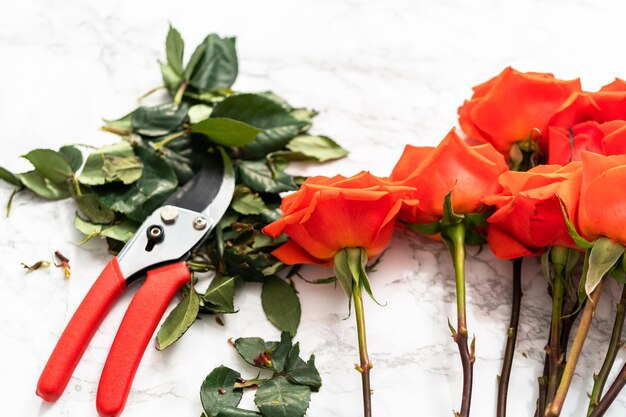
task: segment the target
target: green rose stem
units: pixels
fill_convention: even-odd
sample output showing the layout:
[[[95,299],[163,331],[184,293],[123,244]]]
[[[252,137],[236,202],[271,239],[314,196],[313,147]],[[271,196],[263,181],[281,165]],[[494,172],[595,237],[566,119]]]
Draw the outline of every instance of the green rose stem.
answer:
[[[561,341],[561,335],[564,298],[567,278],[564,276],[569,250],[568,248],[555,246],[550,249],[549,255],[554,271],[554,278],[552,281],[552,306],[551,325],[548,350],[548,381],[546,399],[546,403],[550,403],[554,398],[558,386],[560,370],[562,362]]]
[[[502,368],[500,375],[498,387],[497,410],[497,417],[506,417],[508,388],[517,337],[519,322],[522,296],[521,279],[522,264],[523,258],[517,258],[512,261],[513,267],[513,272],[512,276],[513,284],[513,291],[511,315],[509,327],[507,333],[507,339]]]
[[[626,384],[626,364],[624,364],[621,370],[613,383],[599,402],[595,408],[589,416],[590,417],[602,417],[619,394]]]
[[[625,318],[626,298],[626,285],[624,285],[620,301],[616,307],[615,319],[609,344],[606,356],[602,366],[598,374],[594,376],[594,384],[592,392],[590,396],[590,401],[588,411],[588,416],[590,416],[598,404],[608,377],[620,349],[625,344],[621,340],[621,336]]]
[[[364,417],[371,417],[371,398],[370,375],[370,369],[372,368],[372,364],[369,358],[367,347],[365,322],[362,293],[360,285],[355,281],[353,284],[353,296],[355,313],[357,324],[358,339],[360,363],[357,369],[361,374],[362,382]]]
[[[449,248],[453,261],[455,273],[457,304],[457,329],[455,330],[451,327],[453,338],[458,346],[460,354],[463,372],[463,384],[461,406],[460,411],[454,415],[461,417],[468,417],[470,412],[473,379],[474,347],[474,341],[472,342],[471,351],[468,345],[468,334],[466,316],[465,273],[465,239],[466,231],[464,222],[460,222],[455,224],[444,226],[442,232],[442,236]]]
[[[599,301],[604,282],[603,278],[590,295],[585,305],[581,318],[571,349],[569,358],[564,368],[560,383],[556,392],[554,399],[549,406],[545,414],[546,417],[559,417],[574,374],[575,368],[580,357],[586,337],[590,328],[591,322],[597,305]]]
[[[367,277],[366,266],[368,258],[367,254],[364,248],[344,248],[337,253],[334,259],[334,268],[337,279],[350,299],[354,301],[354,306],[357,325],[358,340],[360,363],[354,367],[361,375],[362,383],[363,405],[364,417],[371,417],[372,413],[370,376],[370,371],[373,366],[368,354],[367,347],[365,320],[362,292],[363,288],[373,298],[368,276]]]

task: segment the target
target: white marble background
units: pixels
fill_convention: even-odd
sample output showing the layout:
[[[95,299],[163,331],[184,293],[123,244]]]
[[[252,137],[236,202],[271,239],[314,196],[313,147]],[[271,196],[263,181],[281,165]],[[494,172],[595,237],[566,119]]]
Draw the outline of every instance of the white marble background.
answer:
[[[363,168],[381,175],[388,173],[406,143],[435,145],[456,122],[456,109],[471,93],[470,88],[511,65],[521,70],[550,71],[563,78],[582,77],[586,88],[596,88],[617,76],[626,77],[624,3],[620,1],[447,1],[388,0],[246,1],[83,1],[3,0],[0,4],[0,166],[23,171],[29,165],[18,157],[31,149],[78,142],[99,146],[117,139],[98,131],[102,117],[115,117],[136,106],[136,98],[161,82],[156,61],[161,58],[168,21],[179,27],[190,49],[211,31],[238,36],[241,73],[235,88],[242,90],[274,90],[295,104],[314,107],[320,111],[314,130],[333,136],[352,152],[347,159],[308,172],[352,174]],[[95,392],[101,367],[132,291],[119,302],[97,333],[62,398],[55,405],[44,404],[34,394],[37,378],[63,327],[108,258],[103,241],[76,246],[81,237],[72,227],[74,208],[71,202],[47,203],[23,192],[16,198],[10,218],[0,218],[0,404],[6,416],[95,416]],[[450,416],[459,403],[460,367],[456,348],[449,336],[445,320],[454,318],[454,288],[448,255],[439,244],[419,239],[399,230],[372,282],[379,299],[389,302],[385,308],[366,302],[376,416]],[[262,316],[258,285],[249,285],[236,296],[240,313],[225,318],[225,328],[208,319],[195,324],[179,343],[165,352],[147,350],[128,402],[124,416],[197,416],[201,413],[198,391],[204,376],[221,363],[252,374],[226,342],[229,337],[258,336],[275,339],[280,334]],[[346,302],[340,290],[297,282],[303,304],[303,318],[298,337],[305,353],[315,351],[325,386],[312,398],[309,417],[360,416],[360,379],[351,366],[357,359],[355,324],[346,317]],[[478,337],[473,417],[494,416],[496,387],[509,311],[509,265],[484,251],[470,259],[468,267],[469,327]],[[512,378],[509,417],[532,416],[549,317],[549,298],[535,261],[525,269],[522,322]],[[592,372],[599,370],[611,324],[613,303],[607,296],[600,306],[563,416],[584,416]],[[46,258],[59,249],[71,259],[73,277],[67,282],[55,267],[27,275],[19,264]],[[607,417],[626,414],[626,393],[622,395]],[[0,203],[6,203],[12,187],[0,183]],[[323,276],[331,272],[309,269],[309,275]],[[622,367],[626,354],[622,351],[615,367]]]

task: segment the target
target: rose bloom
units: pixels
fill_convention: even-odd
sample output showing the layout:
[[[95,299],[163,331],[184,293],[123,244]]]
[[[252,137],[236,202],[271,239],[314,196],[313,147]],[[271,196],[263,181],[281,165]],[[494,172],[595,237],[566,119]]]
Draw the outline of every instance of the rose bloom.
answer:
[[[510,259],[526,256],[540,255],[546,248],[554,245],[576,247],[568,231],[559,200],[563,202],[569,217],[575,222],[582,174],[580,162],[574,162],[564,167],[557,165],[540,165],[526,172],[506,172],[500,176],[499,181],[503,188],[500,193],[486,197],[484,203],[494,206],[496,210],[488,219],[487,240],[492,251],[499,258]]]
[[[626,197],[624,193],[624,186],[626,182],[626,155],[605,156],[594,153],[584,151],[580,153],[582,164],[582,180],[578,216],[578,225],[584,237],[591,240],[604,236],[622,244],[626,245]]]
[[[545,134],[550,121],[556,114],[571,106],[576,97],[574,93],[582,91],[579,80],[560,80],[547,73],[523,73],[508,67],[497,76],[484,83],[473,88],[474,93],[471,99],[465,102],[458,110],[460,126],[465,134],[472,138],[491,143],[496,149],[508,158],[511,145],[530,138],[535,129],[541,135]]]
[[[615,120],[604,123],[599,123],[595,121],[590,121],[579,123],[568,129],[561,127],[550,127],[549,131],[548,154],[548,163],[564,165],[571,161],[579,161],[581,151],[588,151],[605,155],[617,155],[626,153],[626,121],[622,120]]]
[[[459,137],[453,128],[437,147],[415,147],[408,144],[390,176],[391,181],[417,189],[414,196],[419,202],[404,207],[400,215],[402,219],[410,223],[428,223],[442,220],[444,200],[447,194],[452,191],[452,207],[458,214],[480,212],[484,196],[499,192],[501,188],[497,181],[500,174],[508,170],[505,160],[490,144],[470,146]]]
[[[314,264],[332,266],[335,255],[344,248],[360,247],[365,249],[369,258],[379,255],[386,247],[392,235],[396,216],[402,206],[415,204],[413,198],[414,190],[409,187],[392,184],[367,172],[362,172],[349,178],[339,175],[331,178],[319,176],[307,179],[300,190],[283,198],[281,205],[283,217],[265,227],[263,232],[275,238],[285,232],[291,239],[271,253],[286,264]]]

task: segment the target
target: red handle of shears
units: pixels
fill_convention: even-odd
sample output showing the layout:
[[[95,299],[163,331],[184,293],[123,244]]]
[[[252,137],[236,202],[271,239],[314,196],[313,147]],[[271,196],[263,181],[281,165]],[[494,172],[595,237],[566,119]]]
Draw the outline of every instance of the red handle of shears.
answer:
[[[190,272],[185,262],[178,262],[148,272],[145,281],[132,300],[126,312],[112,345],[102,372],[97,393],[96,406],[100,415],[104,417],[116,417],[121,413],[125,405],[134,377],[147,345],[151,339],[160,320],[170,302],[180,288],[190,280]]]
[[[55,401],[60,397],[67,385],[75,368],[100,324],[112,306],[126,288],[126,281],[122,274],[116,256],[109,262],[92,286],[67,325],[55,347],[39,379],[36,392],[38,396],[47,401]]]

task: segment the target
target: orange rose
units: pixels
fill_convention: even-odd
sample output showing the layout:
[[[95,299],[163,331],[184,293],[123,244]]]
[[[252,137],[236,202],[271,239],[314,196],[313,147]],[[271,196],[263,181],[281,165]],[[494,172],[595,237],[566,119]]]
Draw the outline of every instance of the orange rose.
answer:
[[[332,266],[335,255],[343,248],[364,248],[369,258],[379,255],[386,247],[391,237],[397,214],[403,204],[414,204],[411,200],[412,188],[394,185],[367,172],[362,172],[350,178],[339,175],[331,178],[319,176],[307,179],[300,190],[283,198],[281,208],[284,214],[282,218],[266,226],[263,232],[275,237],[285,232],[291,239],[272,253],[285,264],[315,264]]]
[[[617,155],[626,153],[626,121],[622,120],[615,120],[609,122],[599,123],[595,121],[591,121],[580,123],[568,129],[560,127],[552,127],[549,129],[548,154],[549,158],[547,163],[564,165],[571,161],[575,161],[580,160],[580,153],[583,151],[589,151],[605,155]]]
[[[582,180],[578,216],[578,225],[584,237],[591,241],[602,236],[607,237],[622,244],[626,244],[626,198],[623,192],[626,181],[626,155],[605,156],[589,152],[581,152],[582,170]]]
[[[483,84],[474,87],[474,95],[458,109],[459,122],[463,132],[472,138],[488,142],[508,158],[510,147],[516,142],[528,139],[535,128],[544,135],[552,117],[564,108],[572,104],[573,94],[581,91],[580,80],[560,80],[547,73],[522,73],[508,67],[497,76]]]
[[[616,120],[626,120],[626,81],[616,78],[613,82],[604,86],[597,92],[590,93],[590,95],[598,106],[599,110],[592,119],[601,122]]]
[[[437,147],[416,147],[407,145],[390,178],[394,182],[415,188],[415,197],[419,202],[403,208],[401,218],[410,223],[428,223],[442,220],[444,200],[447,194],[452,191],[453,210],[460,215],[479,211],[485,196],[499,192],[501,188],[497,181],[498,176],[508,169],[503,156],[489,144],[470,146],[460,138],[453,128]]]
[[[575,219],[580,190],[581,174],[581,162],[574,162],[564,167],[557,165],[540,165],[526,172],[506,172],[500,176],[499,181],[503,188],[501,193],[484,198],[486,204],[495,206],[496,210],[488,219],[487,240],[494,254],[499,258],[508,259],[541,254],[546,248],[554,245],[576,247],[568,232],[559,201],[559,197],[568,211],[568,218]]]

